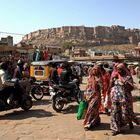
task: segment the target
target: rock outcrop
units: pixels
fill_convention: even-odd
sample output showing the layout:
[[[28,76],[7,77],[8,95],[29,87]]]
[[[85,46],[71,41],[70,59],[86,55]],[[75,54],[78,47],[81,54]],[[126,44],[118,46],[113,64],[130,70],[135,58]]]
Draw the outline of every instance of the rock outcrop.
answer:
[[[56,45],[58,46],[64,43],[65,42],[71,42],[76,45],[88,45],[93,46],[98,45],[117,44],[138,44],[136,43],[140,42],[140,29],[125,29],[125,27],[123,26],[114,25],[110,27],[104,26],[91,27],[79,26],[65,26],[57,28],[53,28],[40,30],[33,32],[30,33],[24,36],[22,39],[23,42],[30,42],[35,45]]]

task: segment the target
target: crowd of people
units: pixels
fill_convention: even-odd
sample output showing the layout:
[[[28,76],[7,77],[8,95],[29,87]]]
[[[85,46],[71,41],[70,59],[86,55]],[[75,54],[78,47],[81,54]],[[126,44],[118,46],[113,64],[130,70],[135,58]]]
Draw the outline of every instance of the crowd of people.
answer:
[[[97,63],[89,67],[85,66],[82,67],[81,65],[77,64],[70,65],[62,63],[58,65],[53,64],[50,70],[50,80],[54,81],[57,84],[63,84],[71,87],[74,85],[69,84],[72,78],[78,78],[80,83],[82,83],[82,76],[84,75],[88,76],[86,90],[85,88],[84,99],[88,105],[84,119],[83,125],[85,130],[89,130],[93,127],[100,124],[101,120],[100,116],[101,112],[111,116],[110,127],[112,131],[112,135],[116,135],[121,133],[121,127],[125,126],[128,124],[130,129],[134,129],[133,122],[140,126],[140,123],[138,119],[135,115],[133,109],[133,98],[131,93],[135,86],[132,75],[135,74],[140,78],[140,74],[138,70],[128,68],[126,63],[115,63],[112,68],[108,68],[108,63]],[[29,73],[29,65],[25,59],[21,57],[15,59],[11,58],[5,58],[1,59],[2,64],[1,65],[1,72],[0,70],[1,81],[0,86],[2,86],[6,80],[11,80],[12,78],[16,78],[20,80],[24,78],[24,77],[29,78],[30,74]]]
[[[16,78],[20,80],[25,77],[29,78],[27,77],[29,77],[29,63],[27,59],[28,58],[20,57],[3,57],[0,62],[1,68],[4,72],[5,74],[4,79],[7,80],[11,80],[12,78]]]
[[[140,125],[140,123],[138,119],[135,115],[133,109],[133,98],[131,93],[135,86],[132,76],[132,71],[128,68],[126,63],[116,63],[113,67],[112,72],[110,72],[105,69],[103,64],[97,64],[90,68],[88,72],[89,74],[85,91],[85,100],[88,104],[88,107],[85,116],[83,125],[85,130],[88,130],[95,126],[100,124],[101,120],[100,115],[100,113],[105,113],[110,114],[111,118],[110,124],[110,128],[112,131],[112,135],[116,135],[120,133],[121,133],[121,127],[125,126],[128,124],[130,129],[134,129],[133,122],[138,125]]]
[[[14,85],[15,84],[11,81],[16,81],[16,80],[20,81],[19,84],[20,82],[20,87],[22,91],[27,90],[23,88],[24,84],[25,86],[27,82],[26,80],[28,80],[30,76],[29,71],[29,66],[28,59],[25,57],[16,57],[10,56],[8,57],[2,57],[0,63],[0,93],[5,93],[5,95],[9,93],[7,92],[11,92],[10,96],[8,97],[7,98],[7,103],[12,106],[16,105],[16,101],[14,101],[14,98],[16,98],[20,92],[18,94],[18,87],[15,91],[14,88],[10,88],[13,87]],[[29,85],[26,86],[29,87]]]
[[[70,77],[74,76],[75,75],[80,79],[82,79],[83,74],[88,73],[87,83],[84,95],[84,100],[87,102],[88,106],[85,113],[83,125],[85,130],[89,130],[93,127],[99,125],[101,121],[100,114],[104,113],[111,116],[110,124],[110,128],[112,131],[112,135],[116,135],[120,133],[121,133],[121,127],[125,127],[128,123],[130,129],[134,129],[133,123],[140,125],[140,123],[133,110],[133,100],[132,93],[131,93],[136,87],[135,83],[132,76],[136,74],[138,71],[136,72],[134,68],[135,67],[128,67],[126,63],[114,63],[114,64],[111,69],[107,63],[98,63],[91,66],[85,68],[80,66],[81,65],[70,65],[69,67],[62,64],[59,65],[61,66],[53,66],[50,76],[50,80],[51,79],[55,81],[60,83],[56,83],[58,84],[62,83],[64,85],[68,85],[70,81]],[[85,73],[82,71],[86,69]]]

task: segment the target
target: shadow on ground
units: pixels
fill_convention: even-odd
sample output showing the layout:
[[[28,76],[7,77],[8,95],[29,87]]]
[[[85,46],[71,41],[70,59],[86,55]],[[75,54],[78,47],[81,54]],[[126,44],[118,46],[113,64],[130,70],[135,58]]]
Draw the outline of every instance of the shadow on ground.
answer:
[[[100,130],[110,130],[110,124],[108,123],[101,123],[98,125],[94,126],[90,129],[91,131]]]
[[[133,102],[140,102],[140,96],[133,96]]]
[[[26,111],[20,110],[11,112],[4,115],[0,116],[0,120],[20,120],[33,117],[39,118],[48,117],[54,116],[55,115],[50,112],[46,111],[42,109],[33,109],[31,110]]]
[[[33,100],[33,104],[34,106],[41,105],[47,105],[51,104],[51,101],[48,99],[43,99],[41,100]]]
[[[122,133],[123,135],[127,135],[131,134],[140,135],[140,126],[134,126],[134,129],[129,129],[129,127],[127,125],[123,130],[122,128]]]
[[[121,128],[121,132],[122,130],[121,134],[126,135],[132,134],[136,135],[140,135],[140,126],[134,126],[134,129],[129,129],[129,126],[124,126],[126,127]],[[110,124],[108,123],[101,123],[100,125],[93,127],[88,131],[92,131],[103,130],[107,130],[111,131],[110,128]],[[109,134],[110,133],[106,134],[109,135]]]

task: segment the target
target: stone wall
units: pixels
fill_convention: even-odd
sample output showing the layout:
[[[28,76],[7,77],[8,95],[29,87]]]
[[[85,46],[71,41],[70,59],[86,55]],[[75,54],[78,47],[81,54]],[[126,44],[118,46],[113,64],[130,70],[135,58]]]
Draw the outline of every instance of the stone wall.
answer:
[[[59,45],[63,43],[64,42],[69,41],[67,42],[73,41],[78,42],[82,44],[87,44],[93,45],[97,43],[95,42],[99,42],[97,44],[120,44],[138,44],[136,43],[140,42],[140,29],[125,29],[125,27],[123,26],[114,25],[110,27],[106,26],[89,27],[81,26],[63,26],[58,28],[54,28],[39,30],[28,34],[23,37],[22,41],[26,42],[29,41],[36,45],[42,44],[43,45]]]

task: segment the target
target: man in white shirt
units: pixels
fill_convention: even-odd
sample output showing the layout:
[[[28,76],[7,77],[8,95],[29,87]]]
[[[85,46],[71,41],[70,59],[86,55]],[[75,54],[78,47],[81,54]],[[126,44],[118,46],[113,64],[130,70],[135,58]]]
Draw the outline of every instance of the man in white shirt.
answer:
[[[13,98],[13,94],[12,94],[9,95],[9,91],[10,90],[11,92],[11,89],[8,89],[9,86],[13,86],[15,84],[13,83],[12,83],[6,80],[5,77],[5,71],[6,71],[8,67],[8,63],[4,62],[3,61],[0,65],[0,91],[3,93],[5,93],[5,98],[6,96],[8,99],[7,98],[7,103],[10,104],[11,103]],[[7,96],[8,94],[9,96],[10,97],[8,97]]]
[[[4,62],[3,62],[1,63],[0,64],[0,90],[2,90],[4,86],[3,86],[6,80],[5,77],[5,71],[6,71],[8,67],[8,63]]]
[[[4,89],[3,88],[3,85],[5,81],[4,75],[5,73],[1,68],[0,71],[0,90]]]

